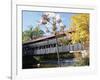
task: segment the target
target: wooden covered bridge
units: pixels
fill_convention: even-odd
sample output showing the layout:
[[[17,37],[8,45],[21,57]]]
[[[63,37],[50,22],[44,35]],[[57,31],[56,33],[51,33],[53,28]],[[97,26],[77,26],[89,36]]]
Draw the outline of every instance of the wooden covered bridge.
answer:
[[[57,43],[55,37],[56,36],[47,36],[49,37],[45,37],[34,40],[24,43],[23,44],[23,55],[37,55],[48,54],[52,54],[57,52],[57,48],[56,47]],[[58,47],[59,53],[69,52],[70,51],[74,51],[83,50],[83,47],[81,43],[77,43],[77,44],[61,45],[58,44]]]
[[[67,53],[71,51],[77,51],[85,49],[84,48],[81,43],[73,44],[66,45],[62,45],[57,44],[56,38],[55,37],[57,36],[52,35],[51,36],[45,37],[40,38],[26,42],[22,44],[22,49],[23,53],[22,51],[23,61],[23,66],[21,67],[26,68],[33,68],[32,64],[33,65],[34,63],[35,67],[34,65],[35,68],[37,64],[41,62],[34,60],[36,59],[32,57],[35,56],[43,56],[53,54],[53,55],[57,55],[58,51],[59,53],[60,54]],[[60,64],[60,59],[58,54],[57,59],[57,61],[55,61],[59,64],[58,65]],[[56,46],[58,45],[58,47]]]

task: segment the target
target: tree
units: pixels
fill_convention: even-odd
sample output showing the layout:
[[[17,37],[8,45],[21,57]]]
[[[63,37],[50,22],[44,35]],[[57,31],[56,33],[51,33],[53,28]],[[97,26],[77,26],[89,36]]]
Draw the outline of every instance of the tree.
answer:
[[[22,41],[24,42],[30,40],[32,40],[33,32],[33,28],[31,27],[28,29],[30,30],[26,30],[22,32]]]
[[[71,35],[70,34],[73,45],[75,43],[81,43],[83,46],[86,52],[86,53],[82,53],[84,54],[88,56],[83,57],[85,58],[79,57],[79,58],[78,64],[77,62],[74,64],[79,65],[88,65],[89,63],[89,52],[88,54],[89,50],[89,14],[84,13],[80,13],[78,14],[73,15],[71,19],[72,21],[71,26],[73,27],[69,27],[71,28],[67,31],[69,31]],[[77,52],[74,52],[75,55],[76,53],[77,55]],[[77,58],[78,59],[76,56],[76,55],[75,56],[75,58]],[[83,52],[79,53],[81,54],[81,53]]]
[[[43,31],[38,27],[40,26],[36,26],[33,30],[33,36],[35,39],[43,36],[44,32],[45,31]]]
[[[60,30],[64,32],[65,25],[63,25],[61,18],[59,14],[47,12],[48,13],[45,13],[43,14],[39,24],[47,25],[45,24],[50,23],[52,26],[51,25],[52,31],[48,31],[50,30],[46,27],[48,33],[49,32],[55,35],[56,43],[57,53],[58,61],[58,65],[61,66],[60,63],[59,49],[58,44],[58,37],[57,37],[59,32],[61,31],[57,31],[58,28],[57,23],[61,29]]]
[[[71,20],[72,18],[72,22],[71,26],[73,27],[69,28],[73,31],[75,32],[72,32],[72,37],[71,35],[72,39],[72,43],[81,43],[85,44],[89,42],[89,14],[81,13],[80,14],[76,14],[73,16],[72,16]]]
[[[37,39],[38,38],[43,36],[44,32],[45,31],[43,31],[38,27],[40,26],[36,26],[33,30],[33,27],[31,27],[27,30],[23,31],[22,36],[22,41],[25,42],[29,40]]]

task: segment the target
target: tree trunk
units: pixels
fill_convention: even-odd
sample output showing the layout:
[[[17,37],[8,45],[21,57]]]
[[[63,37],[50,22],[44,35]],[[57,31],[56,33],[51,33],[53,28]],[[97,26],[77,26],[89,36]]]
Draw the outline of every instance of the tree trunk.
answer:
[[[57,37],[55,34],[56,44],[57,52],[58,64],[60,68],[61,66],[60,61],[59,50],[59,49]]]

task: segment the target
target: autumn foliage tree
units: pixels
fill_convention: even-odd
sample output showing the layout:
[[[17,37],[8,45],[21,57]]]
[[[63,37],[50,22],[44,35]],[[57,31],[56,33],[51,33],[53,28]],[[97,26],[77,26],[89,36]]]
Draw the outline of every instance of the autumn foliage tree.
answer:
[[[77,43],[88,44],[89,42],[89,14],[83,13],[79,13],[81,14],[76,14],[72,16],[71,20],[72,20],[71,26],[73,26],[69,29],[73,31],[72,34],[71,39],[72,37],[72,43]]]
[[[80,43],[84,46],[85,52],[84,51],[85,57],[84,58],[80,57],[78,58],[80,58],[78,62],[79,63],[74,63],[77,65],[89,65],[89,14],[84,13],[81,13],[73,15],[71,19],[72,21],[71,26],[73,27],[70,27],[69,32],[71,32],[71,36],[72,44],[76,43]],[[78,53],[76,51],[75,55],[76,53],[75,58]]]

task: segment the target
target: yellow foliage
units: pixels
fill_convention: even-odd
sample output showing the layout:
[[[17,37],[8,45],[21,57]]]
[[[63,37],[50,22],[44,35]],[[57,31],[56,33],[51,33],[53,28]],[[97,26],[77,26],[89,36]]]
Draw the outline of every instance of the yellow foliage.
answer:
[[[81,14],[74,14],[76,15],[72,16],[71,21],[72,19],[71,27],[72,25],[71,29],[74,29],[75,32],[72,33],[72,43],[76,43],[81,42],[85,43],[85,42],[89,41],[89,14],[83,13],[79,13]]]

